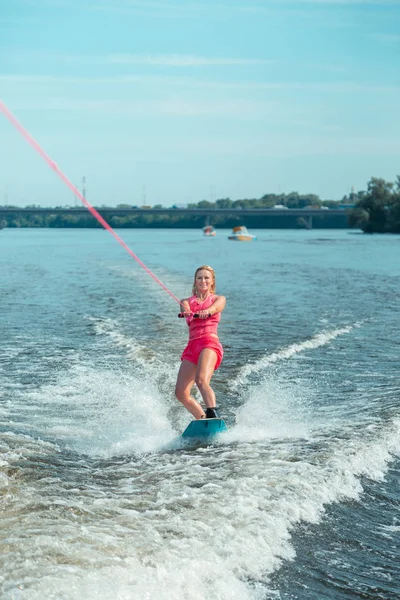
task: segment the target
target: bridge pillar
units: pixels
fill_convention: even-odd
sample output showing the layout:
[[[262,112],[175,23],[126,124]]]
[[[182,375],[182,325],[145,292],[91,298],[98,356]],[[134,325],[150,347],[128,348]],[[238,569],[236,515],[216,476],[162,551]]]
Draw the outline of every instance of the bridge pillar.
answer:
[[[310,214],[309,216],[305,216],[299,217],[297,221],[298,225],[305,227],[307,230],[312,229],[312,217]]]

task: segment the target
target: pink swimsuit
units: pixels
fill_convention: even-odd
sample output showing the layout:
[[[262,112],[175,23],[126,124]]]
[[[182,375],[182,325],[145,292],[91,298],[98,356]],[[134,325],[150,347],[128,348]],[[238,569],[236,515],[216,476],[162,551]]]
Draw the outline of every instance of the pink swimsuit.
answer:
[[[189,326],[189,342],[182,355],[180,360],[187,360],[197,365],[201,351],[207,348],[211,349],[216,353],[217,357],[215,368],[216,371],[222,362],[223,354],[223,349],[217,335],[218,324],[221,318],[221,313],[217,313],[203,320],[190,317],[186,319]],[[195,295],[188,299],[191,312],[195,314],[201,310],[205,310],[211,306],[215,300],[216,296],[211,294],[203,301],[199,300]]]

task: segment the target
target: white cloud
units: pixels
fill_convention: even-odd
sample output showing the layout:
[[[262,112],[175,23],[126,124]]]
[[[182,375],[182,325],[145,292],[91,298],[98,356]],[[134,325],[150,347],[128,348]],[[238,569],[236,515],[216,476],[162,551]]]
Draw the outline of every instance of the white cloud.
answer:
[[[34,75],[12,75],[0,73],[0,80],[4,85],[33,84],[44,86],[47,96],[51,90],[45,86],[52,84],[79,85],[125,85],[136,84],[167,88],[168,86],[172,88],[193,89],[206,89],[248,91],[253,90],[289,90],[324,93],[400,93],[400,84],[385,84],[369,82],[335,81],[326,83],[293,81],[283,82],[253,82],[245,81],[231,82],[211,81],[186,77],[176,77],[144,75],[105,77],[81,77]]]
[[[400,6],[400,0],[279,0],[279,4],[306,4],[333,5],[366,5],[364,4],[381,6],[382,5],[389,5],[391,6],[396,5]],[[270,4],[278,4],[277,0],[270,2]],[[248,8],[252,8],[251,6]]]
[[[126,117],[138,115],[156,117],[168,116],[187,117],[217,117],[257,120],[267,119],[275,123],[283,109],[278,103],[247,100],[222,99],[213,101],[205,99],[199,99],[166,98],[159,100],[145,100],[141,101],[123,100],[96,100],[81,98],[74,98],[50,96],[42,99],[40,97],[34,98],[17,99],[13,104],[13,110],[43,111],[47,112],[52,111],[69,112],[73,111],[82,112],[113,114]]]
[[[377,6],[400,6],[400,0],[266,0],[261,0],[259,4],[254,0],[250,3],[235,4],[231,2],[205,2],[200,1],[192,2],[185,0],[181,2],[145,2],[133,0],[111,2],[107,0],[103,2],[99,1],[87,5],[90,10],[98,12],[106,12],[127,15],[138,15],[156,19],[190,19],[208,18],[217,16],[221,17],[246,13],[252,13],[266,15],[280,14],[284,11],[314,19],[318,16],[305,9],[311,6],[325,8],[332,6],[354,7],[366,5]],[[339,22],[329,22],[330,26],[350,27],[356,25],[351,22],[345,23],[343,19]]]
[[[103,12],[109,12],[127,14],[138,14],[151,17],[172,19],[181,17],[188,18],[186,17],[195,18],[201,13],[205,14],[210,12],[211,5],[199,2],[193,3],[189,2],[177,3],[171,3],[132,1],[126,2],[117,2],[111,3],[107,1],[103,3],[99,2],[90,4],[89,8],[94,11]]]
[[[376,34],[372,34],[372,38],[386,45],[392,46],[395,45],[399,45],[400,43],[400,34],[378,33],[374,33]]]
[[[250,59],[228,58],[220,58],[206,57],[191,55],[141,55],[117,54],[106,57],[106,63],[117,64],[144,65],[171,66],[176,67],[220,66],[248,65],[265,64],[272,64],[277,61],[262,59]]]

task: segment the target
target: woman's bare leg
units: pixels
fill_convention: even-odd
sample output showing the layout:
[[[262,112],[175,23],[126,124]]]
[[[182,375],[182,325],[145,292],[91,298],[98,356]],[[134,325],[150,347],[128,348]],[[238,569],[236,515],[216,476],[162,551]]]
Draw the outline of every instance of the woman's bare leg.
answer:
[[[195,381],[196,375],[197,365],[194,364],[186,360],[183,360],[180,367],[176,384],[175,394],[177,398],[193,416],[197,419],[205,417],[204,411],[199,403],[195,399],[190,396],[190,393]]]
[[[207,408],[214,408],[216,405],[216,399],[215,394],[210,385],[211,380],[217,360],[217,356],[216,352],[209,348],[205,348],[200,354],[195,375],[195,381]]]

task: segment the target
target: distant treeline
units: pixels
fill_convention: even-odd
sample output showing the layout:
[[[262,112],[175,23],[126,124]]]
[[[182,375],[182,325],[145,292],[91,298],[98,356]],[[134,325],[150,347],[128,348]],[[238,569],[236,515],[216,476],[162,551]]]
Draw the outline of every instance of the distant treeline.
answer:
[[[277,205],[283,205],[289,208],[295,209],[309,207],[318,208],[322,206],[333,208],[337,208],[340,203],[336,201],[322,201],[316,194],[309,194],[301,195],[296,192],[292,192],[288,194],[266,194],[258,199],[239,199],[234,201],[229,198],[223,198],[219,199],[214,202],[203,200],[195,204],[188,204],[188,208],[232,208],[237,209],[260,208],[271,208]],[[346,203],[350,200],[345,196],[342,202]]]
[[[294,209],[305,208],[319,208],[323,207],[334,209],[355,206],[351,212],[348,220],[344,219],[342,211],[329,211],[321,210],[321,215],[314,216],[312,226],[316,228],[337,228],[358,227],[367,232],[400,232],[400,176],[395,183],[386,182],[382,179],[372,178],[368,183],[367,191],[362,191],[345,196],[341,202],[331,201],[323,201],[315,194],[302,195],[295,192],[288,194],[267,194],[257,199],[241,199],[233,201],[229,198],[218,199],[214,202],[203,200],[197,203],[188,204],[187,208],[209,209],[208,222],[216,227],[231,228],[241,224],[251,228],[302,228],[307,227],[306,219],[289,215],[284,216],[244,215],[213,215],[212,211],[216,208],[234,209],[269,208],[279,205]],[[206,224],[206,217],[181,213],[164,215],[143,213],[137,214],[107,216],[107,220],[113,228],[200,228]],[[3,219],[0,226],[15,227],[84,228],[97,228],[101,226],[91,214],[74,214],[71,207],[71,214],[59,214],[55,213],[22,215],[11,211]],[[132,205],[122,204],[116,208],[132,208]],[[163,208],[160,204],[147,208]],[[110,207],[96,207],[100,214],[102,209]],[[38,208],[32,205],[25,208]]]
[[[378,178],[372,178],[368,183],[367,191],[359,193],[356,205],[349,216],[349,224],[353,227],[358,227],[367,233],[400,233],[400,176],[397,176],[395,184]]]
[[[294,228],[307,228],[307,222],[304,218],[293,216],[289,213],[284,216],[245,215],[237,216],[212,215],[208,217],[204,216],[179,214],[173,215],[139,214],[111,216],[107,215],[106,220],[112,228],[203,228],[206,224],[210,224],[217,228],[232,228],[242,224],[250,228],[269,228],[273,229]],[[64,228],[102,228],[95,218],[89,214],[85,215],[74,215],[72,210],[72,214],[47,214],[43,215],[31,214],[22,215],[9,213],[4,219],[3,227]],[[349,227],[346,216],[343,211],[337,211],[333,214],[322,210],[320,216],[313,216],[313,228],[345,228]],[[96,209],[101,215],[101,208]]]
[[[302,195],[295,192],[288,194],[266,194],[260,198],[232,200],[228,198],[222,198],[212,202],[205,200],[185,206],[175,205],[170,208],[190,208],[209,209],[209,217],[181,213],[173,214],[157,214],[147,213],[107,216],[107,222],[114,228],[202,228],[207,222],[219,228],[232,228],[238,225],[244,225],[250,228],[303,228],[308,225],[303,218],[287,215],[283,216],[247,215],[213,215],[213,209],[220,208],[230,209],[272,208],[277,205],[283,205],[289,208],[319,208],[323,206],[330,208],[338,208],[340,203],[333,201],[322,201],[317,195],[311,194]],[[70,214],[61,214],[53,213],[40,214],[28,213],[24,215],[10,212],[4,219],[3,226],[12,227],[86,228],[97,228],[102,227],[91,214],[74,214],[73,207]],[[319,228],[347,228],[348,224],[343,214],[331,215],[327,218],[326,211],[321,211],[321,216],[313,217],[313,226]],[[139,207],[121,203],[117,208],[127,209]],[[164,208],[161,204],[147,206],[141,208]],[[104,206],[95,208],[101,213],[102,208],[113,208]],[[40,206],[30,205],[27,209],[40,208]],[[344,197],[343,202],[351,202],[351,198]]]

